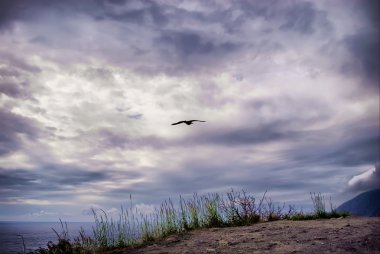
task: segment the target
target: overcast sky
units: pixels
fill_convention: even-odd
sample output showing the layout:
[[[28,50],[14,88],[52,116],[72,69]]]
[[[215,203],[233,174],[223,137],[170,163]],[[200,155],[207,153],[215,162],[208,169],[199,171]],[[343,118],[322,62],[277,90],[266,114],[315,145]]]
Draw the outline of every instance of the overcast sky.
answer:
[[[321,192],[334,200],[337,205],[361,192],[380,186],[379,150],[379,1],[352,0],[348,1],[148,1],[96,0],[79,1],[29,0],[1,0],[0,8],[0,220],[92,220],[87,211],[92,207],[102,208],[112,213],[127,202],[131,193],[135,205],[142,209],[149,209],[167,198],[212,192],[224,193],[232,188],[239,190],[244,189],[258,197],[266,190],[273,200],[306,207],[312,205],[308,192]],[[170,124],[185,119],[198,119],[208,121],[188,126]]]

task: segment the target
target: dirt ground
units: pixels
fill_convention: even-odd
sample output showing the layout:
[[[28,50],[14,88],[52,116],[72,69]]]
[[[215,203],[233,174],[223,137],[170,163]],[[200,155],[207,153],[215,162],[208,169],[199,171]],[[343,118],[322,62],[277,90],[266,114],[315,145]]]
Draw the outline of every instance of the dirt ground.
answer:
[[[303,221],[278,221],[261,223],[250,226],[227,228],[216,228],[197,230],[181,235],[170,236],[163,240],[143,248],[114,251],[113,254],[120,253],[131,253],[135,254],[139,253],[158,254],[171,253],[228,253],[233,254],[244,253],[380,253],[380,217],[365,218],[353,217],[323,220]]]

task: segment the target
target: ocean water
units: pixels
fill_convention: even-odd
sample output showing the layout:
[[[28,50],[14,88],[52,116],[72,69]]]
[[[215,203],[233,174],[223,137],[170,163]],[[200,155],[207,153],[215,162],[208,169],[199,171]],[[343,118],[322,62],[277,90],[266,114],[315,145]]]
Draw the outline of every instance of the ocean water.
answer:
[[[22,253],[23,249],[23,244],[22,239],[19,235],[23,236],[26,249],[31,250],[37,249],[40,247],[45,247],[49,241],[57,242],[57,236],[52,229],[53,228],[59,233],[63,232],[60,222],[0,222],[0,254],[11,254]],[[92,226],[95,225],[91,222],[67,222],[69,237],[72,241],[78,235],[81,228],[82,227],[87,235],[92,235]]]

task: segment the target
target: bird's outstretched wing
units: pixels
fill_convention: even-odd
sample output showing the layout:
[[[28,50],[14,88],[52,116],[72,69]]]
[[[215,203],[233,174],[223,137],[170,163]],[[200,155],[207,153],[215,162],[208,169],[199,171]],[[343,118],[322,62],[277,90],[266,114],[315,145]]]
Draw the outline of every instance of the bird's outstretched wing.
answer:
[[[185,123],[185,121],[179,121],[179,122],[171,124],[171,125],[175,125],[183,123]]]
[[[205,122],[207,121],[199,120],[188,120],[192,122],[195,121],[201,122]]]

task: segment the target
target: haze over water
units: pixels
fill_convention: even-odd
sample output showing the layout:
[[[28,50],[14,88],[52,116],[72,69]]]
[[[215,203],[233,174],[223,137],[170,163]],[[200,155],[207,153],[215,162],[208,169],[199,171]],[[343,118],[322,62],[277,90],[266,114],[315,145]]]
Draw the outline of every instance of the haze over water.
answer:
[[[22,239],[19,235],[23,236],[26,249],[29,250],[37,249],[40,247],[46,248],[47,243],[50,241],[57,242],[57,236],[52,229],[53,227],[58,233],[62,232],[61,228],[61,224],[58,222],[0,222],[0,253],[10,253],[14,254],[19,253],[23,251],[23,244]],[[77,236],[80,229],[83,228],[85,232],[91,235],[92,231],[92,227],[93,223],[89,222],[67,222],[69,237],[72,240]]]

